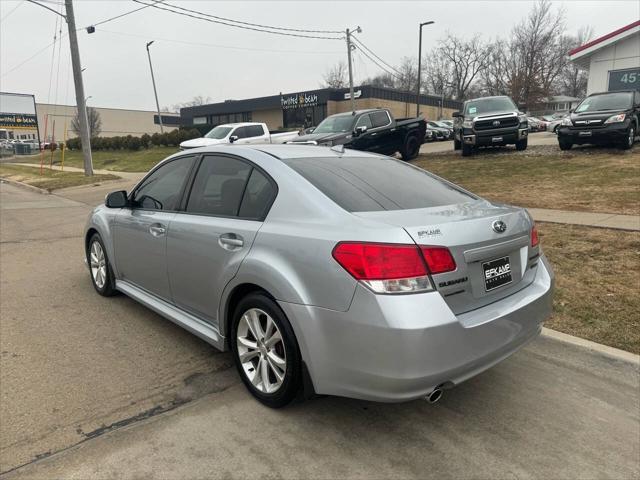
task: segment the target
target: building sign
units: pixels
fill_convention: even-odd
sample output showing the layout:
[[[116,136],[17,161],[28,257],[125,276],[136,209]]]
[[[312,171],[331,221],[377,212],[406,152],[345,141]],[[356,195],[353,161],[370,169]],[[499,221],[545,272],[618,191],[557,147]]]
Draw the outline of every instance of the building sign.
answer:
[[[281,106],[283,110],[310,107],[318,105],[318,93],[300,93],[298,94],[285,95],[281,96]]]
[[[633,90],[640,90],[640,68],[634,68],[630,69],[618,70],[609,71],[609,76],[608,91]]]
[[[354,99],[357,99],[361,97],[362,95],[362,91],[360,90],[356,90],[358,91],[354,91]],[[344,94],[344,98],[345,100],[349,100],[351,95],[350,96],[350,92],[348,92]]]
[[[0,128],[21,129],[37,129],[37,118],[35,114],[7,113],[0,113]]]

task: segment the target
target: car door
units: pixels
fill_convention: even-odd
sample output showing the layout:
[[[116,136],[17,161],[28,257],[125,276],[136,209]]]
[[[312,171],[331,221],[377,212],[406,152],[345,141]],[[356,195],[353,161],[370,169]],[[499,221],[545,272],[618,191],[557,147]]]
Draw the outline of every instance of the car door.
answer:
[[[121,279],[131,283],[165,300],[171,300],[166,267],[166,236],[167,230],[178,208],[196,157],[190,155],[177,158],[163,164],[143,179],[130,195],[131,207],[122,209],[116,217],[113,229],[113,235],[116,267]]]
[[[370,149],[372,140],[370,133],[372,126],[370,114],[362,114],[358,119],[354,127],[354,132],[360,127],[365,127],[368,129],[363,133],[359,134],[352,142],[354,149],[366,151]]]
[[[244,159],[233,156],[215,154],[202,157],[184,211],[177,213],[168,230],[167,249],[168,275],[174,303],[187,311],[216,326],[220,297],[227,283],[235,276],[242,261],[248,252],[277,191],[274,182],[262,171]]]
[[[381,153],[394,153],[401,140],[394,141],[395,132],[395,128],[390,128],[391,123],[391,119],[387,111],[383,110],[370,113],[371,119],[372,127],[369,133],[370,139],[370,145],[368,149],[370,151]]]
[[[246,127],[247,137],[245,143],[250,144],[260,144],[269,143],[268,135],[266,134],[262,125],[251,125]]]

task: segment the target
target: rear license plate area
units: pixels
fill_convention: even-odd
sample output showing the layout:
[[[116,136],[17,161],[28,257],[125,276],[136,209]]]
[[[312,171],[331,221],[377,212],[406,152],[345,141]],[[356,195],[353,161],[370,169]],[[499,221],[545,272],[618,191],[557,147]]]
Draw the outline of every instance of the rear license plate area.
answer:
[[[512,283],[512,277],[511,264],[508,256],[503,257],[482,263],[482,268],[484,277],[485,289],[488,292],[508,284]]]

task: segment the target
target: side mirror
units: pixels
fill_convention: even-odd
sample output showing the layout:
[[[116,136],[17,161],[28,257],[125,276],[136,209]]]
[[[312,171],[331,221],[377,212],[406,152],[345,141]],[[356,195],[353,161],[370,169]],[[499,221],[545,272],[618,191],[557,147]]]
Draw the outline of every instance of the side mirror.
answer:
[[[307,134],[310,134],[314,132],[316,127],[311,127],[306,130]]]
[[[367,126],[359,126],[358,128],[357,126],[353,133],[356,137],[361,135],[365,133],[367,130]]]
[[[233,135],[229,137],[229,142],[232,143],[233,143],[238,140],[239,137],[237,135]]]
[[[105,203],[106,207],[111,208],[122,208],[127,206],[128,202],[127,195],[126,191],[122,190],[121,191],[117,191],[109,193],[105,199]]]
[[[452,117],[455,118],[459,118],[463,117],[463,116],[460,111],[456,111],[452,113]]]

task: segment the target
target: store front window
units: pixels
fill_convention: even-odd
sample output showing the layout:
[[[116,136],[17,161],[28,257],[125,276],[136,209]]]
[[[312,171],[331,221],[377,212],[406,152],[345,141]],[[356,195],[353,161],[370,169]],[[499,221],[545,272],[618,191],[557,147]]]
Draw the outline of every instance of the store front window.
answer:
[[[283,124],[284,128],[307,128],[313,126],[317,126],[326,116],[326,104],[313,106],[283,110]]]

